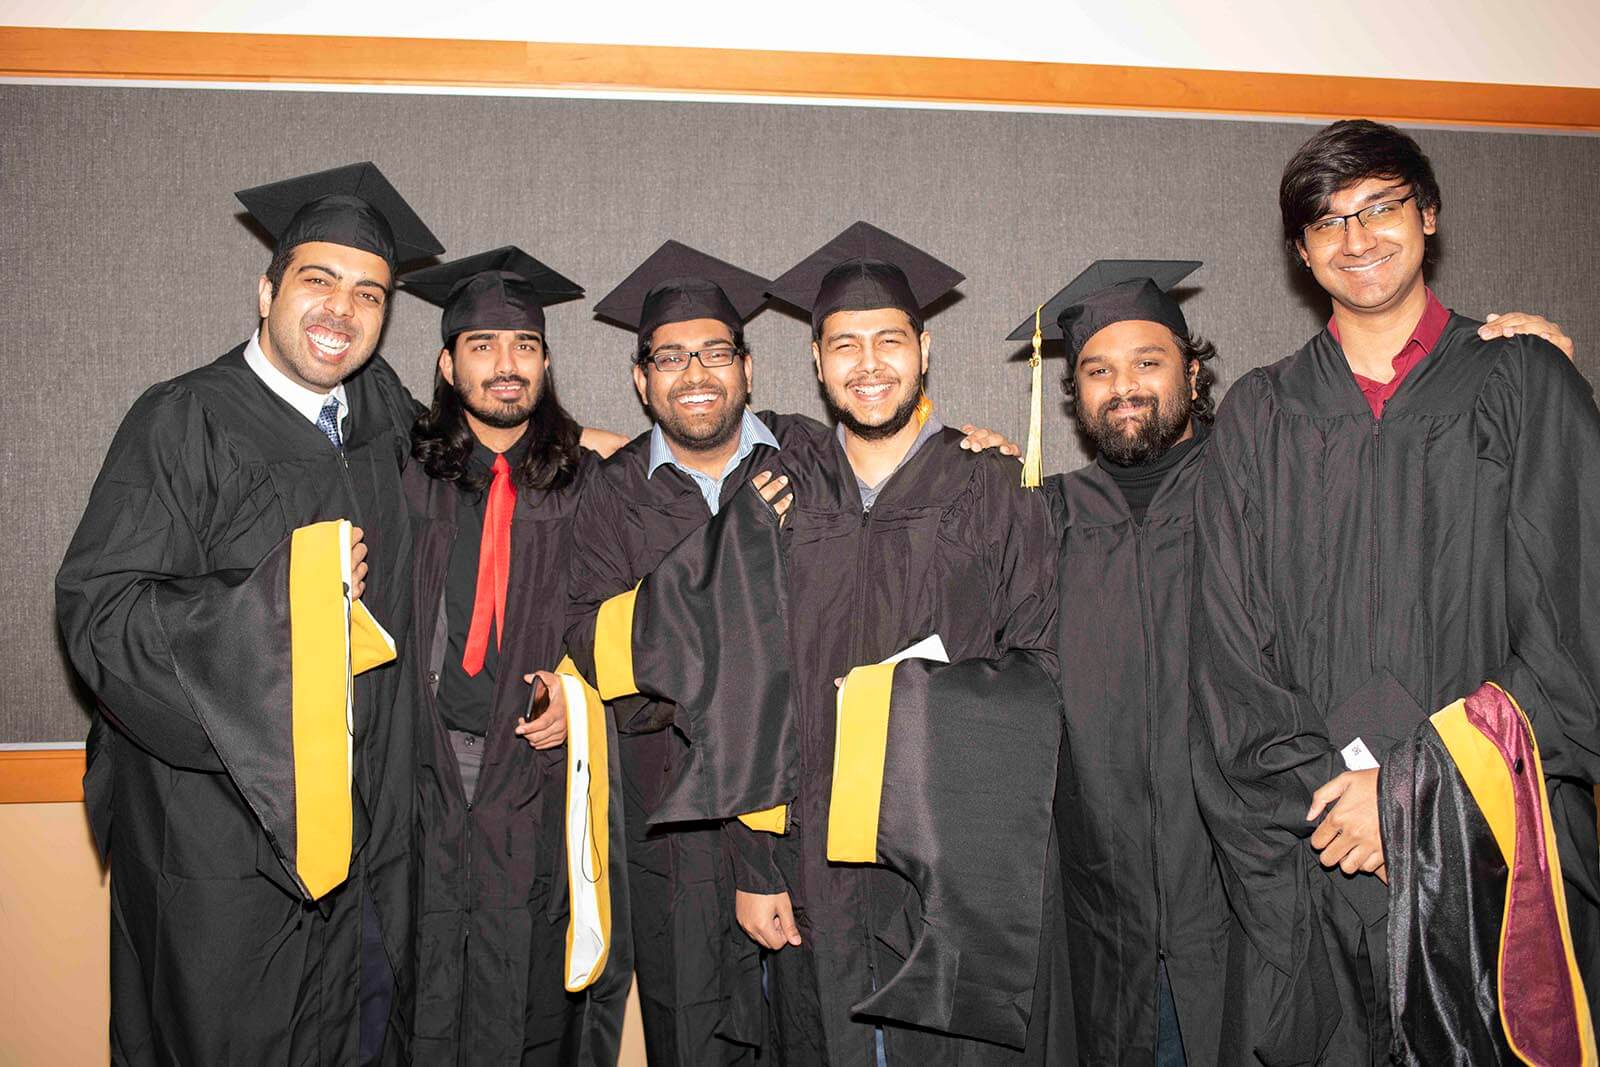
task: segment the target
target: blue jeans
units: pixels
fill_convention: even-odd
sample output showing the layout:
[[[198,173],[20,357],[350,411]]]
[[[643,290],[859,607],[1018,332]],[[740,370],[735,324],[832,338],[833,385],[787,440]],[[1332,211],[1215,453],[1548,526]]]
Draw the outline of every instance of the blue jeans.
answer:
[[[1155,1067],[1186,1067],[1186,1058],[1180,1033],[1176,1008],[1163,961],[1158,968],[1158,1026],[1155,1061]]]

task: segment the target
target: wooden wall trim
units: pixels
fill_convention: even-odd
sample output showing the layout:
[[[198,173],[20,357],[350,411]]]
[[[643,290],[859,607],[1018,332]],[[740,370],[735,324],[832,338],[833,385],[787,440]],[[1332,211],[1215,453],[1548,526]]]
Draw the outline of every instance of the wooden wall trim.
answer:
[[[832,98],[1309,118],[1364,116],[1394,121],[1600,131],[1600,89],[1049,63],[690,48],[384,38],[0,27],[0,76],[10,77],[612,90]]]
[[[0,750],[0,804],[35,803],[77,803],[83,800],[82,780],[85,768],[85,751],[81,748]]]

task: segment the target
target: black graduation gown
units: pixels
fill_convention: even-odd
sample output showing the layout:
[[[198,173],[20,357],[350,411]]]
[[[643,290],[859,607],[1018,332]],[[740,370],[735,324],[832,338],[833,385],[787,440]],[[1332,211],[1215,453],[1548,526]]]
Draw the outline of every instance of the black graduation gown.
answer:
[[[830,863],[826,856],[836,736],[836,679],[937,632],[952,661],[1001,660],[1009,653],[1032,661],[1054,678],[1055,564],[1048,509],[1043,497],[1019,489],[1016,462],[997,455],[974,456],[958,448],[962,434],[947,428],[929,440],[886,482],[870,512],[863,513],[856,477],[832,430],[813,437],[810,455],[785,445],[796,501],[786,535],[787,609],[799,758],[799,795],[790,807],[787,831],[781,838],[733,824],[742,890],[789,893],[803,943],[767,955],[768,990],[775,1017],[778,1062],[863,1067],[875,1063],[874,1022],[851,1011],[902,970],[923,926],[922,908],[910,881],[884,866]],[[1025,1049],[885,1023],[884,1037],[890,1064],[1056,1062],[1071,1058],[1058,866],[1052,839],[1043,876],[1045,930],[1032,997]],[[1038,902],[1039,885],[1017,888]],[[1004,825],[996,828],[995,848],[1004,847]]]
[[[584,451],[577,479],[556,494],[519,488],[513,515],[505,629],[484,741],[483,763],[472,803],[468,803],[446,725],[435,702],[448,639],[444,592],[462,492],[457,486],[430,478],[419,463],[406,468],[404,482],[416,529],[414,638],[423,696],[417,731],[418,963],[415,1053],[418,1063],[469,1065],[615,1063],[631,972],[625,879],[613,878],[612,942],[603,975],[583,993],[566,993],[562,984],[568,913],[567,868],[565,848],[566,748],[535,751],[512,732],[530,694],[523,674],[555,669],[562,657],[574,516],[580,489],[599,461]],[[621,856],[623,835],[620,805],[612,804],[611,856]],[[612,747],[613,776],[620,774]]]
[[[412,968],[410,835],[414,701],[404,636],[409,625],[411,540],[400,481],[414,406],[390,367],[378,357],[345,384],[350,405],[342,456],[313,424],[271,392],[245,364],[242,345],[215,362],[146,391],[129,412],[111,445],[57,579],[58,617],[73,664],[99,701],[90,734],[85,794],[96,836],[111,872],[112,1057],[118,1063],[353,1063],[356,1059],[362,898],[371,896],[396,980],[384,1061],[406,1062]],[[354,679],[353,850],[348,880],[316,904],[308,903],[248,798],[292,792],[292,770],[251,750],[246,738],[251,718],[290,713],[281,698],[264,705],[260,678],[240,677],[235,706],[193,688],[217,650],[259,649],[263,663],[290,641],[284,632],[262,632],[248,602],[251,573],[299,526],[343,517],[365,530],[369,569],[364,603],[400,646],[400,660]]]
[[[1410,374],[1375,422],[1339,346],[1325,330],[1284,362],[1250,372],[1231,388],[1220,411],[1203,479],[1192,661],[1197,726],[1191,733],[1197,796],[1214,835],[1242,933],[1230,958],[1226,1061],[1245,1062],[1252,1048],[1268,1063],[1379,1061],[1387,1055],[1386,890],[1376,878],[1323,871],[1305,840],[1314,828],[1303,818],[1313,791],[1345,768],[1338,751],[1359,735],[1378,759],[1429,714],[1492,679],[1527,711],[1544,758],[1575,948],[1591,1000],[1600,990],[1600,893],[1592,783],[1600,780],[1600,596],[1600,425],[1589,385],[1557,350],[1537,338],[1479,340],[1475,322],[1453,315],[1433,352]]]
[[[611,702],[619,737],[627,823],[628,875],[639,999],[650,1063],[690,1066],[752,1062],[764,1032],[759,1017],[759,975],[755,947],[738,927],[733,916],[733,876],[718,823],[680,823],[652,830],[646,825],[668,784],[677,777],[687,753],[686,740],[672,726],[675,708],[669,703],[634,694]],[[575,521],[574,537],[581,550],[573,555],[571,654],[591,678],[594,614],[602,602],[635,586],[686,536],[703,526],[712,516],[693,480],[669,464],[647,478],[651,434],[647,431],[609,457],[586,485]],[[761,444],[724,480],[721,499],[724,504],[761,470],[783,470],[781,453]],[[815,424],[801,417],[759,413],[783,446],[796,427]]]
[[[1188,1064],[1195,1067],[1217,1063],[1223,971],[1230,917],[1216,860],[1194,796],[1189,749],[1189,632],[1195,498],[1207,441],[1203,438],[1166,474],[1141,525],[1136,523],[1116,482],[1098,463],[1045,481],[1062,535],[1059,560],[1057,629],[1066,733],[1055,807],[1061,850],[1080,1063],[1152,1064],[1156,1046],[1158,962],[1164,958]]]

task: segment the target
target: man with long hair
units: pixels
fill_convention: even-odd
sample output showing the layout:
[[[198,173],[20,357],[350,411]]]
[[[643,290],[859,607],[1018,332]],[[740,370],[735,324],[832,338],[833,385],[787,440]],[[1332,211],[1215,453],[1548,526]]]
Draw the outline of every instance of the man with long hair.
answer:
[[[1593,625],[1594,590],[1600,587],[1600,420],[1589,385],[1557,348],[1536,336],[1510,337],[1446,309],[1423,277],[1443,202],[1433,166],[1413,138],[1392,127],[1364,120],[1336,122],[1313,135],[1288,162],[1279,188],[1284,242],[1333,302],[1328,326],[1291,357],[1243,376],[1224,398],[1209,447],[1199,514],[1193,671],[1195,784],[1239,922],[1230,953],[1224,1029],[1226,1062],[1360,1063],[1512,1060],[1499,1020],[1564,966],[1496,970],[1496,920],[1485,945],[1483,919],[1505,911],[1503,867],[1514,859],[1474,850],[1471,873],[1435,869],[1426,888],[1408,878],[1391,893],[1388,851],[1388,802],[1396,790],[1412,816],[1439,812],[1439,794],[1412,796],[1402,764],[1451,704],[1490,689],[1519,704],[1538,746],[1531,760],[1515,760],[1514,775],[1535,778],[1543,756],[1549,873],[1561,871],[1552,899],[1566,902],[1538,950],[1560,953],[1563,929],[1585,1020],[1600,988],[1600,881],[1592,784],[1600,780],[1600,628]],[[1420,958],[1410,981],[1399,976],[1409,950],[1391,954],[1395,922],[1436,937],[1456,955]],[[1471,908],[1424,917],[1393,904],[1478,886]],[[1435,837],[1489,842],[1482,815],[1437,822]],[[1442,1013],[1453,1040],[1411,1045],[1419,1018]]]
[[[562,656],[573,518],[579,489],[598,461],[580,447],[581,429],[560,404],[551,370],[544,306],[582,295],[581,288],[510,245],[411,273],[402,286],[444,307],[432,404],[415,422],[404,483],[416,527],[415,626],[422,699],[418,735],[418,981],[415,1049],[418,1062],[491,1065],[614,1063],[626,990],[628,953],[614,945],[605,976],[587,991],[568,994],[563,984],[567,865],[564,844],[566,711],[554,670]]]

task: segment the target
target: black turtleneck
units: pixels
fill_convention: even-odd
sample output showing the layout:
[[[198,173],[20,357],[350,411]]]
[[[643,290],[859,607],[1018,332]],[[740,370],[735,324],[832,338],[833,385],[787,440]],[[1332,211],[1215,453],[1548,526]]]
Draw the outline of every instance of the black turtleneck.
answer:
[[[476,596],[478,566],[487,494],[487,479],[497,454],[475,440],[469,467],[486,482],[482,490],[461,490],[456,509],[457,526],[448,563],[444,595],[447,632],[447,646],[437,694],[439,713],[448,728],[482,735],[486,728],[490,705],[493,698],[499,658],[498,645],[492,630],[481,672],[469,677],[461,666]],[[504,454],[514,474],[531,444],[527,433]]]
[[[1209,425],[1194,421],[1192,436],[1172,446],[1154,460],[1142,464],[1124,465],[1112,461],[1103,454],[1097,455],[1096,462],[1117,484],[1123,495],[1136,524],[1142,524],[1151,502],[1167,476],[1204,437],[1209,431]]]

